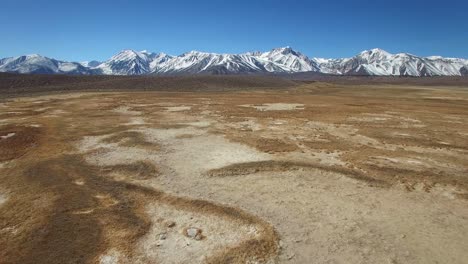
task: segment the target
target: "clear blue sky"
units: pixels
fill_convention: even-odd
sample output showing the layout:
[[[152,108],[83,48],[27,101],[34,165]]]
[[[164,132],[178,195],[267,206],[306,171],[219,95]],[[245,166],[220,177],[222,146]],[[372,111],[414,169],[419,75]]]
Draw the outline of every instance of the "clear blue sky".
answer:
[[[72,0],[68,1],[48,0],[0,0],[1,11],[0,22],[0,57],[4,57],[35,53],[60,59],[78,61],[95,59],[103,61],[122,49],[161,51],[174,55],[193,50],[228,53],[235,53],[256,50],[264,51],[276,47],[289,45],[311,57],[348,57],[366,49],[378,47],[391,52],[408,52],[422,56],[435,55],[468,58],[468,0],[405,0],[384,1],[380,0],[285,1],[228,0],[190,1],[172,0],[168,1]]]

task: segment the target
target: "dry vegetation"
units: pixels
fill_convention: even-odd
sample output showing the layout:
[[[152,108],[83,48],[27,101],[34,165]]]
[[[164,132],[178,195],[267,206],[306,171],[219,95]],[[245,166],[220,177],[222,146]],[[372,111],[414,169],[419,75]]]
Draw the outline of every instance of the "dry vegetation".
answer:
[[[467,260],[468,236],[468,87],[430,87],[403,85],[347,85],[316,82],[308,83],[270,80],[264,84],[259,77],[242,78],[188,77],[180,82],[182,92],[150,91],[79,92],[28,97],[27,85],[36,85],[41,92],[88,89],[122,82],[120,89],[131,81],[157,89],[152,78],[106,77],[24,77],[6,75],[3,86],[23,87],[22,97],[5,99],[0,105],[0,263],[343,263],[463,263]],[[186,237],[187,228],[196,228],[203,239]],[[188,92],[193,87],[211,91]],[[173,87],[174,78],[161,87]],[[261,88],[245,90],[249,84]]]

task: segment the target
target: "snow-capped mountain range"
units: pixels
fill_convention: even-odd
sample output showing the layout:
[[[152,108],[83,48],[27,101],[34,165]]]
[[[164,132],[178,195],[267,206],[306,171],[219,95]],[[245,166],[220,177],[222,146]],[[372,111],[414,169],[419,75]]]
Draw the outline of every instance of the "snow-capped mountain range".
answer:
[[[163,75],[186,74],[243,74],[282,73],[314,72],[338,75],[367,75],[390,76],[468,76],[468,60],[456,58],[445,58],[437,56],[427,57],[420,57],[406,53],[391,54],[381,49],[366,50],[351,58],[335,59],[309,58],[303,54],[288,47],[284,47],[265,52],[251,52],[240,54],[222,54],[193,51],[176,56],[172,56],[164,53],[153,53],[145,51],[124,50],[115,55],[105,62],[92,61],[82,62],[67,62],[36,55],[30,55],[0,59],[0,72],[50,74],[66,74],[89,75],[101,74],[108,75],[143,75],[148,74]]]

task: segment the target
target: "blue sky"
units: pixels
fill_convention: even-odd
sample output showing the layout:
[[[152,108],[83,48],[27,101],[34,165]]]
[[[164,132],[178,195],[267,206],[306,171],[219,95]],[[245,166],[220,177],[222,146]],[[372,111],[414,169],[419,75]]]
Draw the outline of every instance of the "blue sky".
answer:
[[[122,49],[161,51],[174,55],[193,50],[227,53],[236,53],[257,50],[264,51],[275,47],[290,46],[312,57],[350,57],[363,50],[379,47],[390,52],[407,52],[422,56],[437,55],[468,58],[468,1],[455,0],[435,1],[405,0],[383,1],[379,0],[367,1],[362,0],[346,1],[329,0],[325,1],[276,1],[236,0],[182,1],[178,0],[164,1],[77,0],[71,1],[45,0],[0,0],[2,12],[0,19],[0,57],[4,57],[35,53],[60,59],[78,61],[95,59],[103,61]]]

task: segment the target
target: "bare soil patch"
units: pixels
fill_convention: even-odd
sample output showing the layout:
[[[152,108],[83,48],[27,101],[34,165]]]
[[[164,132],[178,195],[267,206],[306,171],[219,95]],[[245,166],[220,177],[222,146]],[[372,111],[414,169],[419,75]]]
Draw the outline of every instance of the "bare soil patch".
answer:
[[[32,148],[37,145],[43,132],[40,128],[33,127],[27,126],[22,126],[8,125],[0,128],[0,162],[12,160],[20,157],[28,152],[28,150]]]

